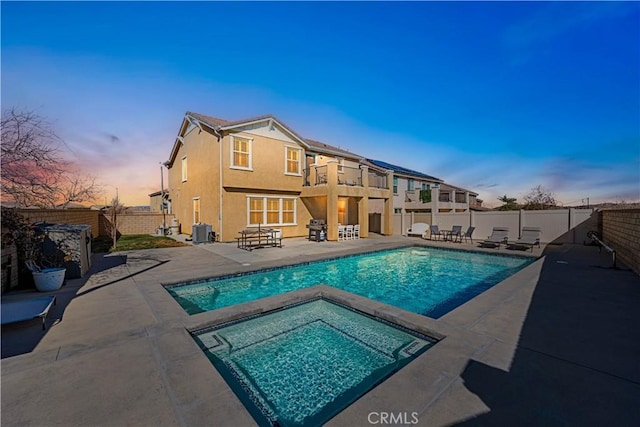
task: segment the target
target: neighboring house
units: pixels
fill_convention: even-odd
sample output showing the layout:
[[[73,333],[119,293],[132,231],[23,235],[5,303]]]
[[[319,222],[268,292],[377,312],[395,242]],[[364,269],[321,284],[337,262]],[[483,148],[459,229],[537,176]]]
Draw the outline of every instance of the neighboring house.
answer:
[[[337,240],[337,224],[360,224],[362,237],[367,237],[369,229],[369,200],[380,200],[385,214],[381,230],[382,234],[392,234],[393,199],[390,173],[376,167],[370,169],[362,157],[337,147],[301,137],[273,115],[235,121],[229,121],[191,112],[186,112],[168,161],[169,195],[173,213],[186,231],[194,224],[202,223],[211,224],[222,241],[233,241],[244,228],[261,226],[280,229],[283,237],[308,236],[307,225],[311,219],[322,219],[327,222],[327,240]]]
[[[162,213],[164,207],[165,211],[164,212],[171,215],[171,206],[167,199],[168,199],[168,190],[166,189],[163,191],[157,191],[148,195],[150,199],[150,203],[149,204],[151,212],[158,213]]]
[[[393,171],[393,177],[394,213],[433,213],[466,212],[477,205],[477,193],[445,183],[443,180],[426,174],[378,160],[366,159],[369,164],[382,168]]]

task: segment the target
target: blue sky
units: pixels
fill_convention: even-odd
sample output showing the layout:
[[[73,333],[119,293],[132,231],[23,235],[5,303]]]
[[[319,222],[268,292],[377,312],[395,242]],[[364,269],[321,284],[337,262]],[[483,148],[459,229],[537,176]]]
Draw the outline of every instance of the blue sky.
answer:
[[[487,205],[499,205],[498,195],[521,198],[537,185],[544,185],[562,202],[575,205],[588,196],[591,201],[640,201],[640,3],[626,2],[359,2],[353,3],[137,2],[1,2],[2,106],[35,110],[50,120],[71,149],[73,159],[107,185],[104,194],[110,199],[117,187],[126,204],[148,204],[147,194],[160,188],[159,162],[167,160],[185,110],[233,120],[271,113],[305,137],[343,147],[362,155],[415,169],[478,192]]]

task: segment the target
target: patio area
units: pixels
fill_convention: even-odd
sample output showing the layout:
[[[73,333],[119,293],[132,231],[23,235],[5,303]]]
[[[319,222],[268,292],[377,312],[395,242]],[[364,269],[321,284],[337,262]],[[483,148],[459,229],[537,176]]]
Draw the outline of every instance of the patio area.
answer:
[[[371,301],[322,286],[189,317],[168,294],[161,284],[411,245],[423,245],[540,257],[537,261],[501,283],[439,319],[430,319],[375,302],[375,309],[391,317],[405,319],[446,338],[332,419],[327,425],[340,426],[368,425],[381,418],[371,413],[417,414],[418,425],[634,425],[640,414],[640,346],[636,325],[640,324],[640,277],[627,269],[610,269],[611,256],[595,247],[579,245],[552,245],[528,251],[482,248],[470,243],[435,242],[398,236],[335,242],[310,242],[305,239],[283,239],[283,248],[266,248],[248,252],[230,244],[217,243],[95,256],[90,276],[69,281],[55,294],[58,301],[47,317],[47,330],[43,332],[37,320],[2,326],[2,423],[8,425],[174,425],[185,426],[216,425],[231,426],[256,424],[185,330],[205,324],[218,317],[265,311],[278,304],[313,293],[328,293],[353,300],[354,304],[371,305]],[[3,301],[25,297],[15,292],[3,295]]]

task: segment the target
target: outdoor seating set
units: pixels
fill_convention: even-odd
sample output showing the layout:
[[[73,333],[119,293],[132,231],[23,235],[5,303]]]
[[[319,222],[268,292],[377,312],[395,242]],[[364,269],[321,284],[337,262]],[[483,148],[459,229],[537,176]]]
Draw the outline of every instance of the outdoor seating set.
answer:
[[[509,227],[493,227],[491,235],[486,239],[479,242],[481,247],[491,247],[499,249],[501,245],[505,245],[508,249],[530,249],[532,252],[534,246],[540,247],[540,241],[541,231],[540,227],[523,227],[520,237],[515,241],[508,241]],[[463,234],[461,225],[455,225],[450,229],[441,230],[438,225],[430,225],[423,223],[414,223],[407,231],[407,235],[418,235],[423,238],[427,238],[427,228],[430,232],[430,240],[448,241],[462,243],[464,238],[465,243],[468,239],[473,243],[472,237],[475,227],[471,225]]]
[[[462,243],[463,238],[465,241],[469,240],[473,243],[472,237],[475,227],[471,226],[463,233],[462,230],[462,226],[458,225],[454,225],[450,230],[440,230],[438,225],[430,225],[431,237],[432,240],[438,240],[456,242]]]
[[[360,239],[360,224],[352,225],[346,225],[338,224],[338,241],[345,240]]]
[[[508,240],[509,227],[494,227],[491,235],[484,241],[480,242],[480,246],[485,247],[496,247],[499,249],[501,245],[505,245],[508,249],[531,249],[532,252],[535,245],[536,246],[540,247],[540,243],[541,229],[538,227],[523,227],[521,235],[516,241],[510,242]]]
[[[267,228],[261,228],[259,224],[257,228],[250,228],[240,231],[240,237],[236,237],[238,248],[250,251],[260,248],[269,247],[282,247],[282,238],[278,230]]]

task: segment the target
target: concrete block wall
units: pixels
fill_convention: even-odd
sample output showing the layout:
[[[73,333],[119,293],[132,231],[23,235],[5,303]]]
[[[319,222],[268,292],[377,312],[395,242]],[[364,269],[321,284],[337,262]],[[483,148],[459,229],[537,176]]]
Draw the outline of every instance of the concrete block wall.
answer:
[[[26,218],[30,223],[39,222],[45,222],[55,224],[86,224],[90,225],[95,238],[99,227],[99,217],[102,213],[98,210],[84,209],[18,209],[17,212]]]
[[[605,243],[612,247],[616,252],[617,257],[624,265],[640,275],[640,209],[622,209],[618,210],[604,210],[601,212],[602,216],[602,237]]]
[[[122,235],[147,234],[156,234],[163,221],[163,215],[160,213],[155,213],[142,212],[138,213],[126,213],[118,215],[117,221],[118,232]],[[102,215],[100,231],[101,235],[109,235],[106,227],[109,223],[109,215]],[[175,216],[167,213],[165,217],[167,227],[171,225],[171,221]],[[185,231],[190,234],[191,229]]]

